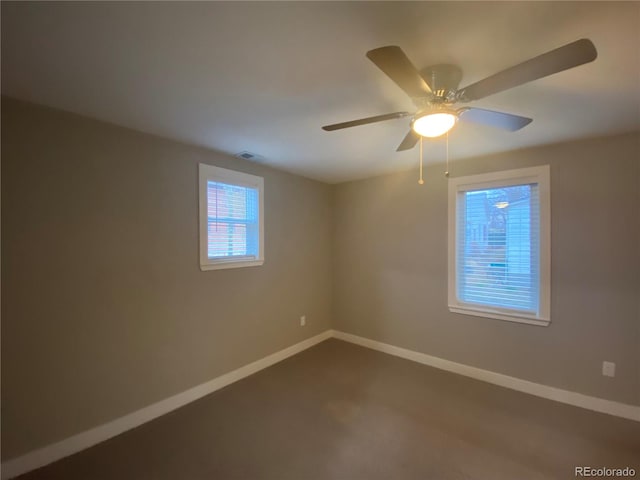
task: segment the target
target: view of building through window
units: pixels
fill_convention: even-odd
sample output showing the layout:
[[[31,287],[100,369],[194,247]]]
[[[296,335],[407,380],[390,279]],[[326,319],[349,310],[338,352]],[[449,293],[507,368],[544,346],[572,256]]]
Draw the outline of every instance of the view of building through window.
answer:
[[[219,182],[207,181],[207,253],[209,258],[214,258],[238,256],[258,256],[258,189],[234,185]]]
[[[458,231],[464,235],[464,240],[459,245],[460,271],[458,289],[460,300],[471,303],[491,305],[514,309],[535,311],[538,303],[537,293],[538,271],[538,244],[536,235],[538,219],[537,184],[513,186],[464,192],[464,207],[459,218],[462,222]]]

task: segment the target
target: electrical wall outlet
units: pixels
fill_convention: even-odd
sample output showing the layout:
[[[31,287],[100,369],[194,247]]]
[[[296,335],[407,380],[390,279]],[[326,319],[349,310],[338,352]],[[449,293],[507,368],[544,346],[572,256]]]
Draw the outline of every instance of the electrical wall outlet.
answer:
[[[615,377],[615,363],[606,361],[604,361],[602,367],[602,375],[605,376],[611,377]]]
[[[305,326],[306,324],[306,316],[304,315],[300,317],[300,326]]]

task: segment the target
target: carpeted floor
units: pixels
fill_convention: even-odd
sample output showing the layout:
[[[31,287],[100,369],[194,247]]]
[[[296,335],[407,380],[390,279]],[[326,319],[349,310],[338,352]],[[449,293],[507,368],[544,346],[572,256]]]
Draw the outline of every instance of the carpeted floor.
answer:
[[[19,478],[23,480],[166,480],[263,479],[283,480],[330,479],[510,480],[574,478],[574,466],[609,467],[634,467],[640,479],[640,423],[634,422],[557,403],[466,378],[332,339],[156,420],[78,454]]]

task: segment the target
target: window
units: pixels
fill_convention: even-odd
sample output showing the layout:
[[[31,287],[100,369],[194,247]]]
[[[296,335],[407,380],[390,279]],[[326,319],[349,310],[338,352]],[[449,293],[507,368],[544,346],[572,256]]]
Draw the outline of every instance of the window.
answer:
[[[264,260],[263,219],[263,178],[213,166],[199,164],[200,268],[205,270],[263,265]]]
[[[449,187],[449,308],[452,312],[547,326],[550,320],[550,212],[549,167],[543,166],[450,179]]]

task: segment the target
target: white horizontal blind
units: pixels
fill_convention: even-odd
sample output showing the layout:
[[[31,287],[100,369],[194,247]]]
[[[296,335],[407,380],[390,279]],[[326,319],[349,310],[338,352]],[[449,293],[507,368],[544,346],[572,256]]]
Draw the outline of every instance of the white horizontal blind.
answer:
[[[516,311],[522,313],[537,315],[539,311],[540,247],[540,205],[538,184],[534,183],[487,189],[458,191],[456,256],[457,260],[457,299],[463,303]]]
[[[236,185],[214,181],[207,181],[207,255],[209,259],[218,259],[257,258],[259,251],[259,192],[257,188]]]

